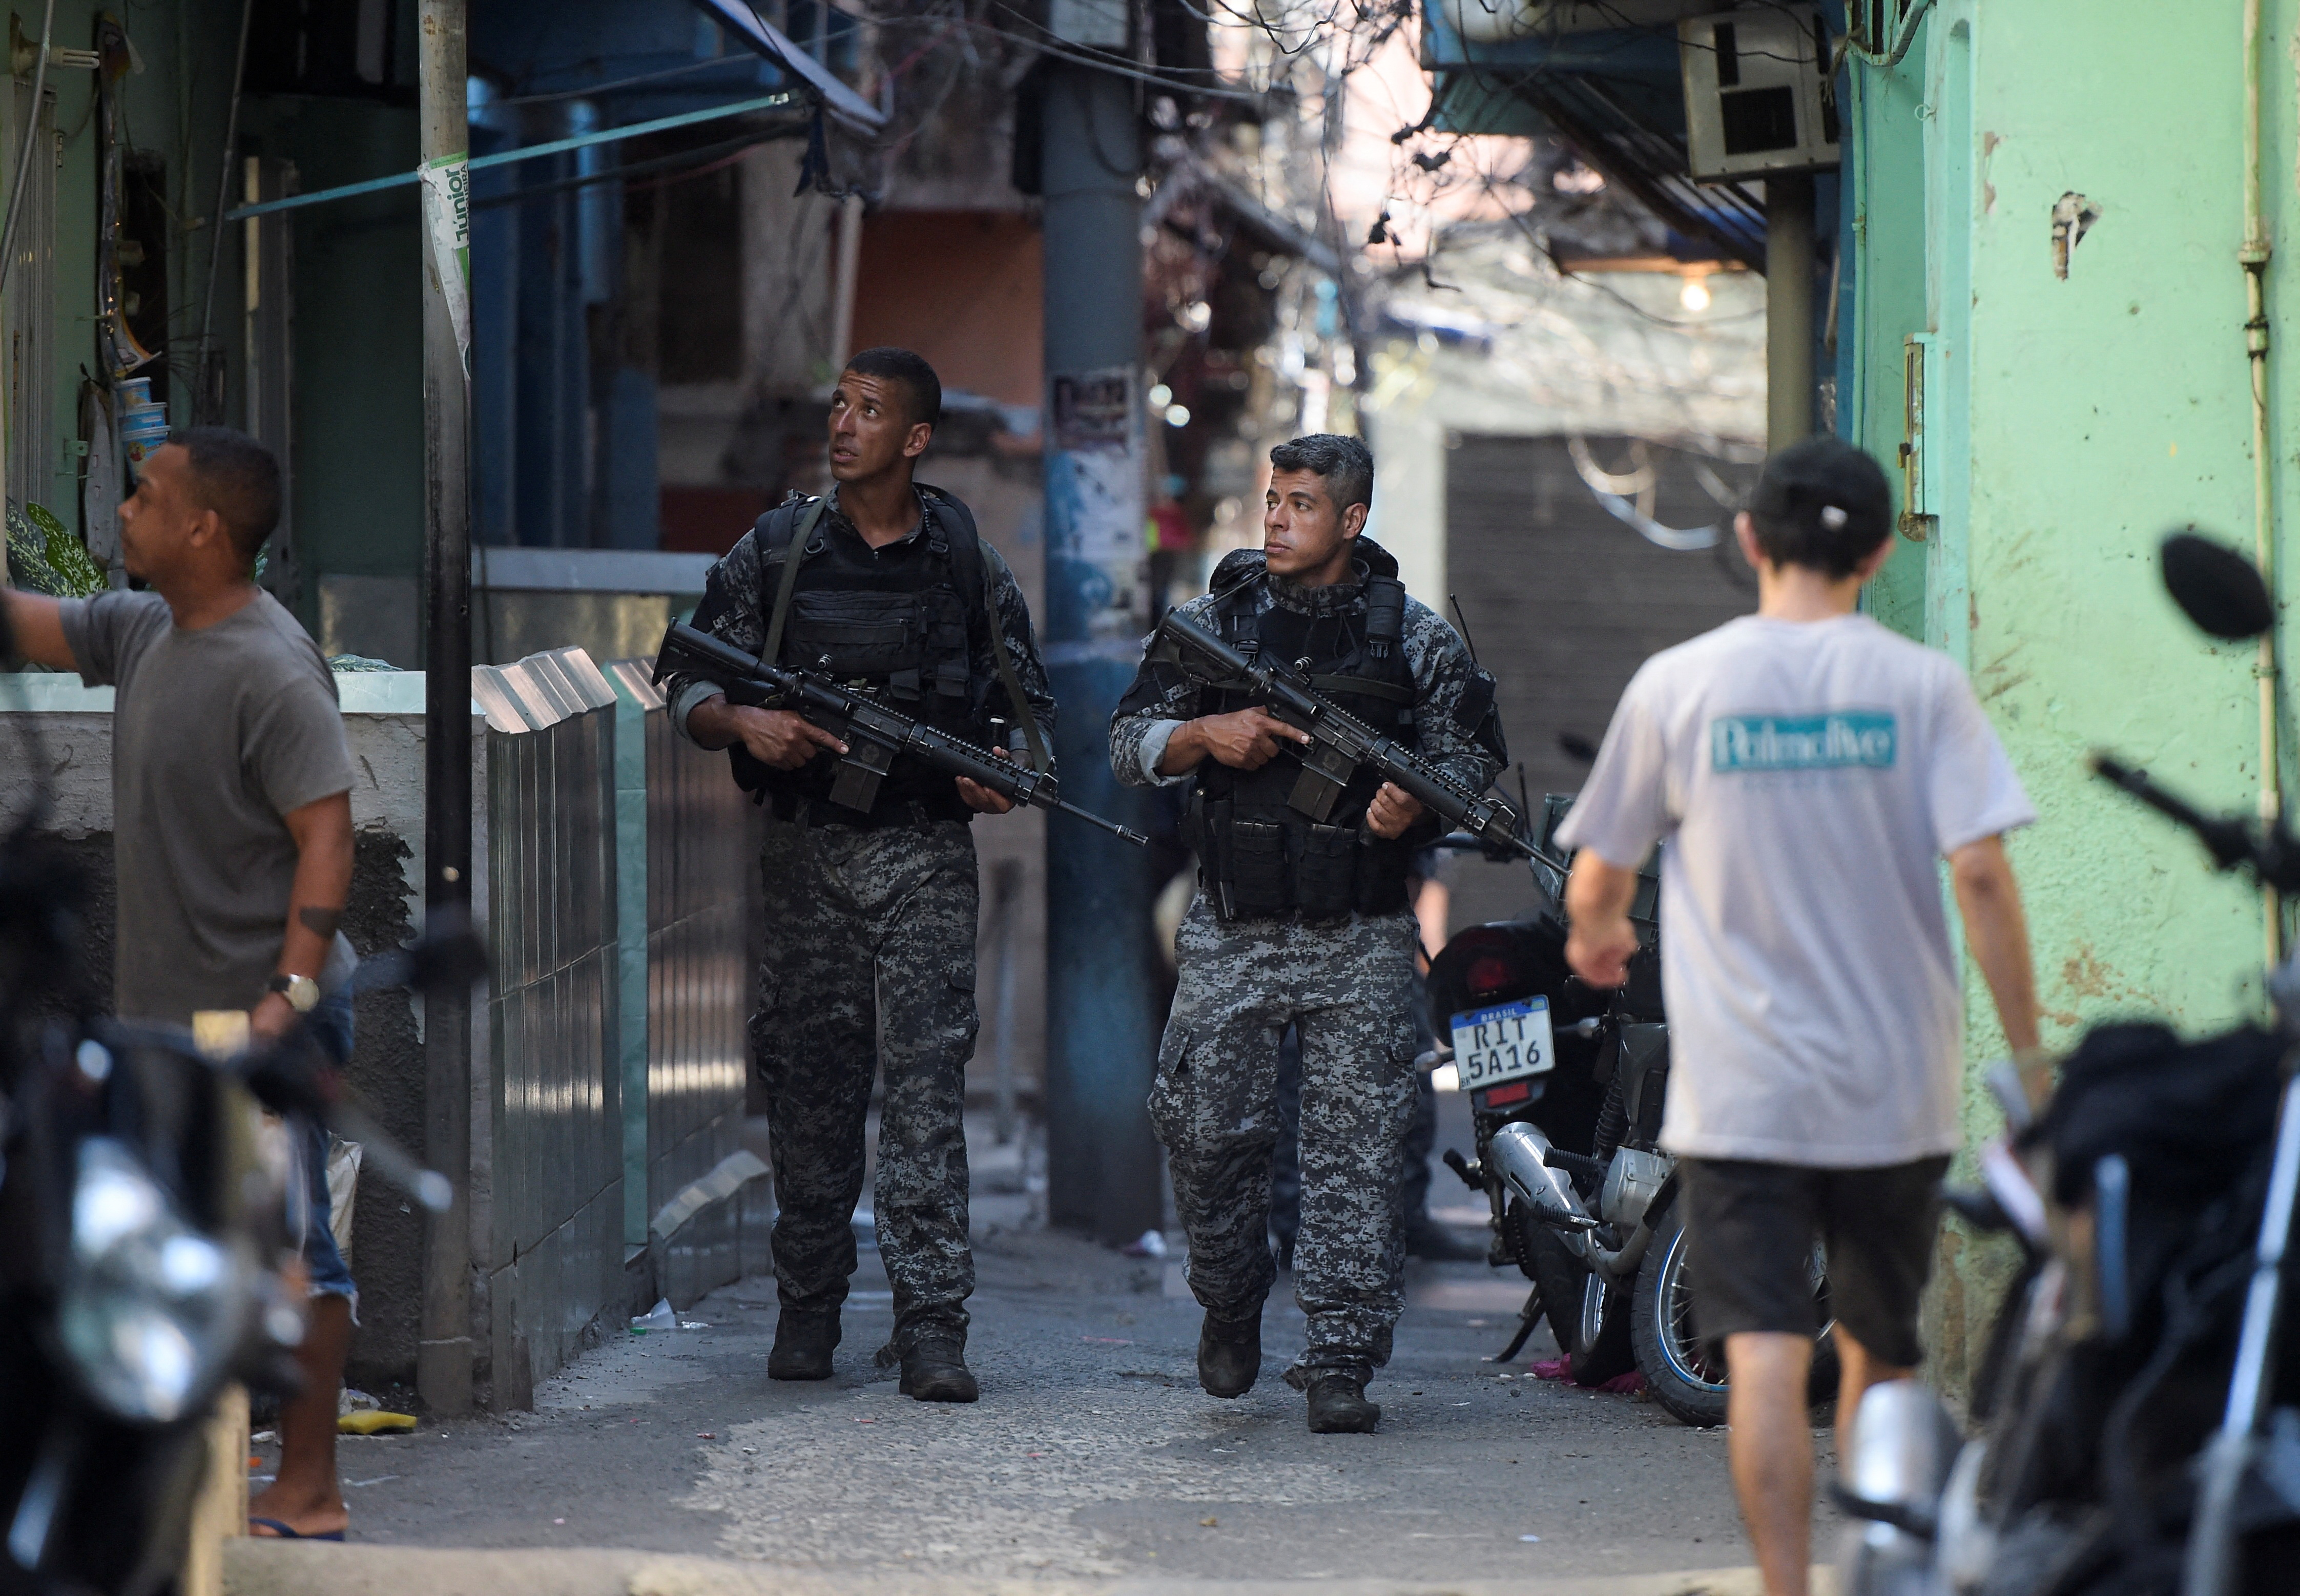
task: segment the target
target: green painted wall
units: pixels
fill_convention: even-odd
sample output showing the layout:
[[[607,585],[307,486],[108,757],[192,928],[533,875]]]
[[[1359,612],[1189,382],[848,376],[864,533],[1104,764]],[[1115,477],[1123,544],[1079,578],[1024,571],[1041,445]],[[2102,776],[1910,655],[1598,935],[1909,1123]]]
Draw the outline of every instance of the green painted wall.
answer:
[[[2191,522],[2249,549],[2254,525],[2240,269],[2244,65],[2238,4],[2184,9],[2176,19],[2146,0],[1942,0],[1909,58],[1893,73],[1866,68],[1852,101],[1857,403],[1844,427],[1889,465],[1904,440],[1902,338],[1914,329],[1930,338],[1923,432],[1938,533],[1922,550],[1904,544],[1871,600],[1876,613],[1964,662],[2043,818],[2012,844],[2030,913],[2048,1040],[2066,1044],[2099,1019],[2149,1012],[2192,1032],[2228,1024],[2260,1004],[2263,916],[2258,896],[2235,877],[2213,877],[2196,844],[2086,775],[2085,752],[2112,747],[2207,805],[2252,809],[2260,759],[2250,650],[2206,644],[2162,594],[2154,552],[2165,530]],[[2300,379],[2300,327],[2279,320],[2295,270],[2294,0],[2271,0],[2262,74],[2268,105],[2265,202],[2279,254],[2271,285],[2276,420]],[[1968,1288],[1994,1274],[1984,1259],[1946,1279],[1934,1324],[1954,1384]],[[2099,218],[2071,252],[2065,278],[2054,271],[2053,211],[2064,194],[2083,195]],[[1968,1057],[1983,1061],[2003,1051],[1992,1009],[1976,977],[1968,979]],[[2300,515],[2300,455],[2286,442],[2276,462],[2280,523]],[[1967,1127],[1976,1139],[1999,1128],[1975,1081]],[[1972,1318],[1994,1301],[1974,1290]]]

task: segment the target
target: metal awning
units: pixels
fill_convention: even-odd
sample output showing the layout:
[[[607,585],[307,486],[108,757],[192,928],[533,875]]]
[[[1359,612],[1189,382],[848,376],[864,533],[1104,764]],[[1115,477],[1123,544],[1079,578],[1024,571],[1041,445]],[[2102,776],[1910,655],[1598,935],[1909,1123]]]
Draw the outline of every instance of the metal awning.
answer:
[[[1765,208],[1760,187],[1743,183],[1700,184],[1690,179],[1679,47],[1673,25],[1546,31],[1494,41],[1467,39],[1452,26],[1442,4],[1424,9],[1421,57],[1435,80],[1434,124],[1454,132],[1523,134],[1532,130],[1526,113],[1571,142],[1594,168],[1633,195],[1671,229],[1714,244],[1721,257],[1761,271],[1764,265]]]
[[[885,127],[886,117],[743,0],[693,0],[696,7],[758,53],[799,78],[819,97],[829,113],[858,130],[874,132]]]

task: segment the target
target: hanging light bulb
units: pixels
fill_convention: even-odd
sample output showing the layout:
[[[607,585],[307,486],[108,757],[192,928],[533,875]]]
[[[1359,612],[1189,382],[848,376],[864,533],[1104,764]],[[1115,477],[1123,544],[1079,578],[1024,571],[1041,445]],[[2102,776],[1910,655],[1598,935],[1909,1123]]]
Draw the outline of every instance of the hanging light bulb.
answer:
[[[1712,303],[1712,296],[1706,286],[1704,273],[1690,273],[1684,278],[1680,292],[1680,305],[1685,311],[1697,312],[1706,311]]]

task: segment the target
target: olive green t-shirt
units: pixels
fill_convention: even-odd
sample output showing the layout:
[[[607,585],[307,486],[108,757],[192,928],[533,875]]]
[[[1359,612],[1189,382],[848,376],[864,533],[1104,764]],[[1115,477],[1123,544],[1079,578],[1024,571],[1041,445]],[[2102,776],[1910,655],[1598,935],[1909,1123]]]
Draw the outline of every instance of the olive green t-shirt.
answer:
[[[352,774],[333,677],[319,650],[287,610],[263,592],[226,619],[196,631],[179,629],[158,594],[114,592],[62,605],[64,636],[86,684],[116,686],[112,758],[114,853],[117,881],[115,1008],[122,1019],[186,1026],[197,1010],[250,1009],[262,998],[279,958],[297,853],[283,815],[352,787]],[[351,948],[339,935],[325,972],[304,972],[339,980],[352,964]]]

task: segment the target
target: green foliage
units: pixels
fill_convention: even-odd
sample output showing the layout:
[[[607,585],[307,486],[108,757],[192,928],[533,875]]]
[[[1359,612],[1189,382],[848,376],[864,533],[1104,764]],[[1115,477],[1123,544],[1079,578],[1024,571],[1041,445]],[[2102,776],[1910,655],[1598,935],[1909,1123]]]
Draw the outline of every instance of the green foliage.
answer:
[[[7,567],[10,582],[24,590],[54,597],[88,597],[106,590],[107,577],[79,540],[53,512],[35,503],[20,508],[12,502],[5,511]]]

